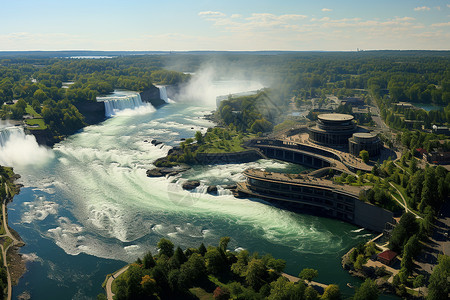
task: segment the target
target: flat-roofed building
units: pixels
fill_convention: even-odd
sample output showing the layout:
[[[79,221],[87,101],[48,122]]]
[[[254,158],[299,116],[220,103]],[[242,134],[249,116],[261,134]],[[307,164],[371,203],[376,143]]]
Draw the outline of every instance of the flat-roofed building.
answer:
[[[348,140],[353,134],[357,129],[357,127],[353,120],[354,120],[354,116],[347,114],[331,113],[329,114],[322,114],[318,115],[318,119],[315,126],[309,128],[309,138],[312,142],[328,146],[345,146],[348,144]]]
[[[349,153],[353,155],[358,156],[360,151],[364,150],[368,151],[370,157],[372,157],[380,155],[382,147],[381,141],[379,137],[370,133],[366,133],[358,132],[359,133],[354,133],[352,137],[348,140],[349,146]]]

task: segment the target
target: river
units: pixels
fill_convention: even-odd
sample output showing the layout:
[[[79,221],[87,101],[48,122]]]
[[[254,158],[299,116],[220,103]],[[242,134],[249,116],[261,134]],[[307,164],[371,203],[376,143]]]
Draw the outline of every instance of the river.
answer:
[[[192,137],[197,130],[204,131],[213,124],[202,117],[214,109],[215,99],[210,104],[176,100],[157,110],[147,106],[119,113],[100,124],[91,126],[61,142],[35,159],[33,164],[15,164],[15,172],[22,175],[21,181],[25,186],[8,207],[10,226],[18,232],[26,244],[21,250],[27,260],[28,271],[13,290],[13,298],[26,293],[33,299],[93,299],[102,291],[101,286],[106,274],[111,273],[149,250],[156,252],[155,246],[161,237],[168,238],[181,247],[197,247],[200,243],[217,244],[221,236],[231,236],[230,250],[243,248],[287,260],[286,272],[295,276],[305,267],[319,269],[318,281],[325,283],[337,283],[346,295],[353,292],[345,286],[349,282],[357,286],[361,281],[352,277],[340,267],[340,257],[355,244],[368,240],[371,234],[352,225],[336,220],[294,213],[276,208],[256,199],[237,199],[225,191],[216,196],[203,193],[202,185],[194,193],[181,190],[181,181],[188,179],[200,179],[203,183],[226,184],[242,180],[241,172],[248,167],[257,167],[275,170],[302,170],[296,165],[263,159],[252,163],[196,167],[177,178],[146,178],[146,169],[151,168],[154,160],[163,156],[183,138]],[[153,139],[163,141],[162,145],[154,146],[149,142]]]

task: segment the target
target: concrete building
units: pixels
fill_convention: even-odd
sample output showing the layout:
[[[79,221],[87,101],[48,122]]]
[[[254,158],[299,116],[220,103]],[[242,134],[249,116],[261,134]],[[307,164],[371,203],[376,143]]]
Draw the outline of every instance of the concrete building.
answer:
[[[359,200],[359,193],[362,188],[351,186],[344,186],[336,184],[329,180],[311,177],[306,175],[298,176],[291,174],[284,174],[252,169],[243,172],[247,179],[245,182],[238,183],[237,188],[240,193],[265,199],[270,201],[274,201],[294,204],[303,211],[308,211],[326,216],[343,220],[371,230],[382,232],[387,222],[393,222],[393,216],[392,212]]]
[[[354,133],[352,137],[348,140],[349,146],[349,153],[353,155],[358,156],[361,150],[365,150],[368,151],[370,157],[374,157],[380,155],[382,147],[382,143],[378,136],[374,135],[370,133],[365,133],[357,132],[359,133]]]
[[[312,142],[323,145],[330,146],[347,146],[349,138],[355,133],[357,129],[356,125],[353,121],[354,117],[352,115],[344,114],[332,113],[330,114],[322,114],[318,116],[318,120],[315,126],[309,128],[309,138]]]

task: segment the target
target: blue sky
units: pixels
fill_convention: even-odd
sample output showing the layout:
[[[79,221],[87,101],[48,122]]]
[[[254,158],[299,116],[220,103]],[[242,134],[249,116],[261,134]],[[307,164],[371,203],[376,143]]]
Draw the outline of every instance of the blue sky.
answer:
[[[58,0],[0,0],[0,50],[170,50],[174,51],[197,50],[319,50],[394,49],[419,49],[450,50],[450,0],[380,0],[376,1],[322,0],[309,1],[295,0],[280,0],[276,1],[262,0],[210,0],[186,1],[174,0],[158,1],[148,0],[70,1]]]

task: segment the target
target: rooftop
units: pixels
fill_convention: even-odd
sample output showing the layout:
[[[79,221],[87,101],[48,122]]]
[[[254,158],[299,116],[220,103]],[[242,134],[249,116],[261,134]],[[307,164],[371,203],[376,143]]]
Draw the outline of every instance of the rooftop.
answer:
[[[244,171],[244,174],[248,176],[255,177],[269,181],[275,181],[282,182],[287,184],[304,185],[312,187],[329,189],[331,190],[345,192],[354,195],[359,195],[359,193],[362,189],[366,189],[368,187],[364,187],[345,185],[337,184],[330,180],[315,177],[304,174],[289,174],[273,172],[269,172],[264,170],[256,169],[248,169]]]
[[[378,257],[380,257],[384,259],[389,261],[393,259],[397,256],[397,253],[391,250],[387,250],[383,252],[378,254]]]
[[[354,117],[353,116],[348,114],[331,113],[329,114],[322,114],[318,115],[318,119],[326,121],[349,121],[354,119]]]
[[[356,132],[358,133],[354,133],[353,136],[359,138],[364,138],[362,139],[366,138],[367,139],[375,137],[376,136],[370,133],[360,132]]]

